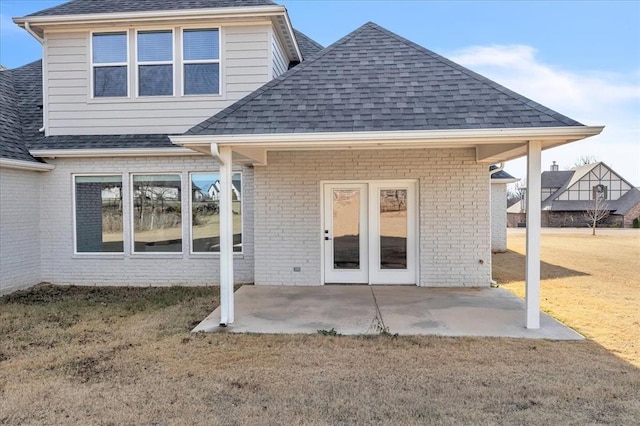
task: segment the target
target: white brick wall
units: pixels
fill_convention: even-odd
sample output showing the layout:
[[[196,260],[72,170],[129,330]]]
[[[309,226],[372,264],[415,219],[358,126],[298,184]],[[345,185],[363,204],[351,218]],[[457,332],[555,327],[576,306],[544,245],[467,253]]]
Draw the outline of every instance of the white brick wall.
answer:
[[[50,161],[57,169],[48,173],[42,184],[42,279],[54,283],[86,285],[211,285],[219,282],[219,257],[211,254],[190,255],[187,236],[189,230],[189,215],[183,215],[183,254],[131,254],[130,235],[130,221],[125,219],[125,253],[120,256],[106,256],[98,254],[74,255],[72,207],[72,174],[124,174],[123,196],[125,200],[123,210],[125,218],[129,217],[130,208],[128,184],[130,173],[181,173],[183,178],[182,193],[189,194],[188,183],[188,172],[217,171],[217,166],[211,157],[186,156],[182,157],[162,157],[59,159]],[[235,277],[237,283],[253,283],[253,237],[251,231],[253,227],[253,168],[243,168],[243,199],[244,223],[243,236],[244,254],[235,256]],[[182,212],[188,212],[188,195],[183,195]]]
[[[486,165],[475,164],[475,152],[471,149],[419,150],[281,152],[270,152],[267,166],[255,166],[255,284],[282,285],[321,285],[320,224],[321,197],[320,180],[418,179],[420,212],[419,216],[420,240],[420,286],[488,286],[490,278],[489,184]],[[293,267],[301,267],[301,272],[294,272]]]
[[[491,183],[491,246],[493,252],[505,252],[507,248],[507,210],[506,189],[507,185],[503,183]]]
[[[41,281],[39,225],[40,221],[40,193],[41,173],[4,168],[0,168],[0,294],[34,285]]]

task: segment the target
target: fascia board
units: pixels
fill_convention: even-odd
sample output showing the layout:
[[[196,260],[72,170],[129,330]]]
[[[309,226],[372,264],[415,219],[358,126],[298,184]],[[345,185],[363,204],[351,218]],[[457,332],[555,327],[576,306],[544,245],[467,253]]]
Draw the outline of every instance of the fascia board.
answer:
[[[41,172],[50,171],[56,168],[54,165],[43,163],[39,163],[28,161],[0,158],[0,167],[4,167],[14,169]]]
[[[32,156],[44,158],[51,158],[62,157],[67,158],[106,157],[121,157],[144,156],[173,156],[196,155],[201,155],[203,154],[187,148],[174,147],[176,148],[144,148],[122,149],[55,149],[29,150]]]
[[[158,20],[173,20],[178,18],[185,19],[222,18],[270,16],[274,16],[286,14],[286,7],[274,5],[276,6],[265,6],[222,8],[194,9],[190,9],[163,11],[144,11],[112,13],[64,15],[30,16],[13,18],[13,22],[22,27],[27,23],[40,27],[61,25],[64,24],[79,24],[106,22],[112,23],[133,21],[140,22]]]
[[[295,133],[277,134],[214,135],[182,135],[169,137],[173,143],[179,145],[201,144],[214,142],[223,145],[248,145],[267,148],[271,146],[281,147],[298,145],[311,147],[316,144],[339,146],[345,144],[355,145],[362,144],[375,144],[381,146],[412,142],[416,143],[432,141],[459,143],[487,144],[510,143],[516,141],[543,140],[574,141],[599,134],[605,126],[572,126],[566,127],[500,129],[431,130],[427,131],[358,132]]]

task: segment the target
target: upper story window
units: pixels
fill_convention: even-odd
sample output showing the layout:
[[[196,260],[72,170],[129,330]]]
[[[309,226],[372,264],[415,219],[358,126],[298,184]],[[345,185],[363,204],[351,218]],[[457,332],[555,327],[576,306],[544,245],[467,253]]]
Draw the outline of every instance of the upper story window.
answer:
[[[92,59],[93,97],[124,97],[128,96],[128,53],[127,32],[117,32],[115,33],[94,33],[92,36]]]
[[[184,95],[220,94],[220,62],[219,29],[190,29],[183,31],[183,89]]]
[[[174,93],[173,83],[174,77],[173,54],[173,33],[170,29],[165,31],[141,31],[137,33],[138,96],[172,96]]]

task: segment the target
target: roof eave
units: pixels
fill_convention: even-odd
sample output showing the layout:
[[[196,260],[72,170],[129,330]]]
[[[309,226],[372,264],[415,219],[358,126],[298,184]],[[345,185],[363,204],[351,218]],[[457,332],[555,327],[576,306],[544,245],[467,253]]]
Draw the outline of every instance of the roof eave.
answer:
[[[42,172],[54,170],[55,166],[50,164],[31,161],[18,160],[5,158],[0,158],[0,167],[20,170]]]
[[[204,18],[208,17],[225,18],[251,16],[266,16],[281,15],[286,13],[286,7],[278,5],[271,6],[229,7],[222,8],[188,9],[151,11],[120,12],[112,13],[57,15],[27,16],[13,18],[13,22],[22,27],[27,23],[43,27],[46,26],[57,26],[65,24],[83,24],[105,22],[116,23],[118,22],[129,21],[167,20],[179,18]]]
[[[147,156],[173,156],[196,155],[202,155],[190,149],[177,147],[169,147],[167,148],[107,148],[85,149],[36,149],[30,150],[30,154],[35,157],[42,158],[71,158],[124,157]]]
[[[493,163],[512,159],[525,155],[527,142],[533,140],[542,141],[544,149],[579,140],[599,134],[604,126],[568,126],[562,127],[492,129],[428,130],[365,132],[282,133],[276,134],[201,135],[188,135],[170,136],[171,142],[176,145],[195,149],[215,143],[221,146],[225,146],[279,150],[291,149],[302,150],[333,149],[434,148],[446,148],[477,147],[478,162]],[[482,156],[479,147],[491,155]]]

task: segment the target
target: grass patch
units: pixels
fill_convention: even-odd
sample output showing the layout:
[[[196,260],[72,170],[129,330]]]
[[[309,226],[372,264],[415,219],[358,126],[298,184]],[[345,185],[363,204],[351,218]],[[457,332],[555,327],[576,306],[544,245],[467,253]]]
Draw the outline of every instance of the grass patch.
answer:
[[[102,288],[45,286],[0,298],[0,424],[282,424],[390,423],[397,424],[463,424],[467,423],[576,424],[608,423],[635,424],[640,415],[640,370],[612,355],[595,342],[561,342],[508,339],[367,336],[334,338],[329,329],[326,335],[241,335],[225,333],[189,334],[192,325],[206,316],[218,302],[216,288]]]
[[[637,235],[611,235],[543,234],[541,242],[541,308],[622,358],[640,367],[640,241]],[[525,234],[510,233],[508,237],[508,253],[493,255],[493,274],[501,286],[524,298],[524,272]]]

